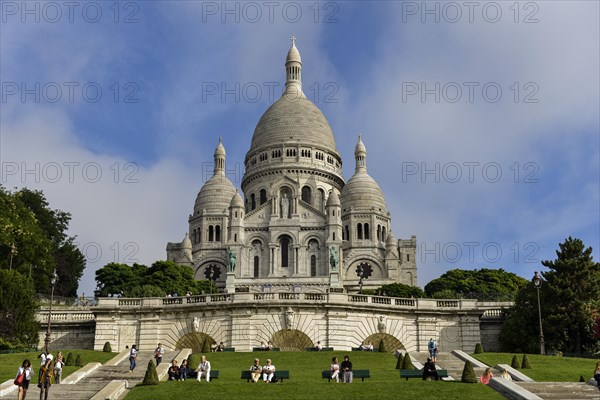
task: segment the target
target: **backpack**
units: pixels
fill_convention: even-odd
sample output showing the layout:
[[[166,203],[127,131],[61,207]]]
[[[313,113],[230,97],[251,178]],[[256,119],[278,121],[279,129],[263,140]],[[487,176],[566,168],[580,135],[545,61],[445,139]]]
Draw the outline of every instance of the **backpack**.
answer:
[[[271,380],[270,382],[273,383],[278,383],[279,381],[277,377],[275,376],[277,375],[274,375]]]

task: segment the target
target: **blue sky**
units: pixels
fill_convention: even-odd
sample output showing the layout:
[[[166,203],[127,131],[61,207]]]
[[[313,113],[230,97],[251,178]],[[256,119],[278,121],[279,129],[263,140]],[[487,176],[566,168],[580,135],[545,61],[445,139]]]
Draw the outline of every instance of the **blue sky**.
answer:
[[[529,278],[568,235],[579,237],[597,253],[600,248],[599,5],[593,2],[475,2],[471,9],[462,2],[231,2],[161,1],[75,2],[72,9],[60,2],[3,2],[1,6],[0,68],[2,87],[0,132],[1,182],[5,187],[25,187],[44,190],[52,206],[72,213],[71,231],[88,257],[88,266],[79,290],[90,294],[95,286],[94,271],[109,261],[150,263],[165,256],[166,242],[182,240],[195,196],[212,169],[212,154],[219,136],[223,136],[230,179],[239,187],[244,159],[256,123],[272,101],[279,97],[285,79],[284,61],[293,33],[302,56],[304,92],[324,113],[332,126],[343,161],[346,180],[354,170],[353,149],[360,132],[367,148],[368,169],[386,195],[396,239],[417,235],[420,286],[451,268],[501,267]]]

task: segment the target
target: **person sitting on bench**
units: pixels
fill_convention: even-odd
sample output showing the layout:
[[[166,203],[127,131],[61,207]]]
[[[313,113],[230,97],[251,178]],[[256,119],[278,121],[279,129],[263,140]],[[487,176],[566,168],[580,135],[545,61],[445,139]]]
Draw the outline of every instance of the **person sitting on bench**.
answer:
[[[251,377],[252,382],[255,383],[260,379],[262,372],[262,367],[259,363],[259,359],[255,357],[254,362],[254,364],[250,367]]]
[[[432,377],[436,380],[440,379],[434,362],[432,362],[431,358],[428,358],[426,363],[424,364],[423,371],[423,380],[427,380],[427,379]]]

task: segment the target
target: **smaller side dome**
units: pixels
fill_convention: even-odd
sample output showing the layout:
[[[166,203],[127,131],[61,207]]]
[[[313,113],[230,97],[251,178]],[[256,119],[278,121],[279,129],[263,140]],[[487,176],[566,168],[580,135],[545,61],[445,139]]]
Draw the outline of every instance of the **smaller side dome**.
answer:
[[[216,148],[215,147],[214,157],[221,156],[225,157],[226,155],[225,149],[222,143],[222,137],[219,137],[219,142]]]
[[[240,195],[238,190],[236,188],[236,191],[231,200],[230,204],[230,208],[244,208],[244,204],[242,199]]]
[[[392,232],[393,231],[389,231],[388,235],[387,233],[386,246],[387,248],[391,248],[394,246],[396,246],[396,241]]]
[[[286,64],[290,62],[296,62],[301,63],[301,57],[299,52],[295,44],[296,38],[295,36],[292,36],[291,41],[292,39],[292,45],[289,51],[288,52],[286,59]]]
[[[327,207],[336,206],[341,206],[341,203],[339,197],[336,192],[337,191],[332,190],[327,200],[326,205]]]
[[[181,243],[181,248],[184,249],[192,249],[192,244],[188,233],[186,233],[184,238]]]

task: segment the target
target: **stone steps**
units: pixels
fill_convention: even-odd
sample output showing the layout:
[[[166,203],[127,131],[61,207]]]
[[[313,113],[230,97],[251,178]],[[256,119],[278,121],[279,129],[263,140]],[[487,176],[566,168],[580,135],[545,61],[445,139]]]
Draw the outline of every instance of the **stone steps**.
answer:
[[[461,380],[462,373],[464,366],[464,361],[455,356],[451,353],[438,353],[436,365],[437,365],[439,369],[443,369],[447,370],[450,376],[457,380]],[[429,356],[429,352],[413,352],[409,354],[423,365]],[[474,367],[474,371],[477,376],[481,376],[485,370],[485,368],[480,368]]]
[[[545,400],[575,400],[600,399],[600,391],[596,388],[586,383],[576,382],[516,382],[519,386],[540,397]]]

